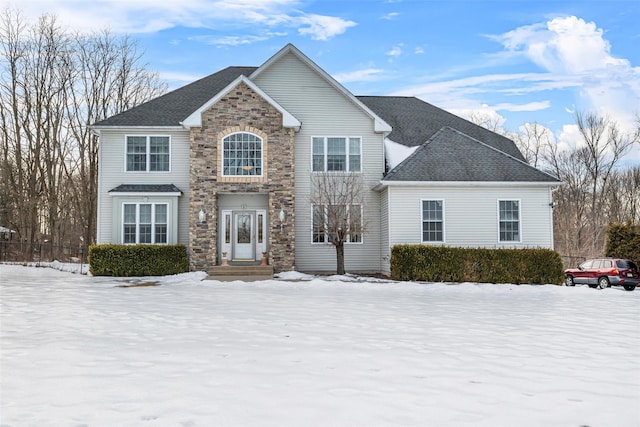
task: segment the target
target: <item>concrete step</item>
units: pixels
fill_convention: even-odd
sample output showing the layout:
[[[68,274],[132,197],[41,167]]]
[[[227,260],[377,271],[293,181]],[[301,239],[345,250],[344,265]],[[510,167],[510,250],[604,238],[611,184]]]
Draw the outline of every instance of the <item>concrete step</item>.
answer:
[[[274,271],[272,266],[250,265],[245,266],[239,265],[230,265],[228,266],[215,266],[210,268],[208,272],[208,279],[214,280],[225,281],[240,280],[244,281],[265,280],[269,280],[273,278]]]

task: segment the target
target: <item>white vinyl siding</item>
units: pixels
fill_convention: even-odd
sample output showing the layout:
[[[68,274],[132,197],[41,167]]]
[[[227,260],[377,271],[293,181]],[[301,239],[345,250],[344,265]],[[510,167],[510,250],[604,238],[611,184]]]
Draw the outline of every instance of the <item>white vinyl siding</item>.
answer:
[[[398,244],[422,244],[422,219],[421,200],[443,200],[444,216],[446,227],[443,244],[450,246],[473,247],[496,247],[513,248],[536,247],[553,248],[551,193],[550,188],[543,186],[494,186],[480,186],[470,183],[466,185],[441,187],[405,187],[393,186],[388,189],[389,199],[390,246]],[[518,200],[520,211],[520,242],[499,242],[498,200]]]
[[[99,160],[100,164],[98,206],[98,226],[97,243],[121,243],[122,233],[120,220],[122,215],[122,203],[143,203],[146,196],[151,203],[151,194],[137,196],[119,197],[110,196],[109,191],[122,184],[173,184],[184,193],[179,197],[153,200],[154,203],[169,203],[169,215],[170,221],[176,221],[176,224],[169,224],[170,233],[169,238],[169,244],[179,243],[188,245],[189,239],[188,223],[189,219],[189,133],[185,130],[168,130],[160,128],[158,129],[134,131],[130,130],[115,131],[107,130],[101,130]],[[126,146],[125,142],[127,136],[140,136],[145,138],[150,135],[162,135],[169,136],[171,140],[171,172],[155,173],[123,173],[123,167],[126,161]]]
[[[380,195],[371,189],[381,180],[384,171],[383,134],[375,133],[373,119],[316,73],[292,54],[287,54],[258,76],[255,83],[304,124],[295,136],[295,249],[296,269],[303,271],[336,271],[336,251],[332,245],[320,245],[312,243],[312,210],[309,205],[313,158],[312,137],[340,136],[360,138],[360,159],[350,152],[353,168],[359,161],[365,189],[364,204],[366,229],[362,244],[348,246],[345,250],[345,267],[347,271],[381,271],[380,240]]]
[[[382,271],[388,273],[390,272],[390,263],[391,249],[389,243],[389,238],[391,231],[391,225],[389,222],[389,188],[384,188],[380,194],[380,223],[381,245],[381,249]]]

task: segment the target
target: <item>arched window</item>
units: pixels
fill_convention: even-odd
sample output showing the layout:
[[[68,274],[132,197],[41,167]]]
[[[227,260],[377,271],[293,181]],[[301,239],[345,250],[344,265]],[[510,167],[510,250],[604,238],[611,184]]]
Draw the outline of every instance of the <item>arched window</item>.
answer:
[[[222,162],[223,176],[263,176],[263,139],[254,134],[245,132],[240,132],[228,135],[222,139],[223,151]]]

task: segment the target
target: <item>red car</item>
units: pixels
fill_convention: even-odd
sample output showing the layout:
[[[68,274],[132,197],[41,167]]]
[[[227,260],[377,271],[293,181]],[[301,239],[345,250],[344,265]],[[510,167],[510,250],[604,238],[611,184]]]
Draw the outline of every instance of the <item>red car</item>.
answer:
[[[623,286],[626,291],[633,291],[638,284],[639,278],[639,271],[637,265],[632,261],[626,259],[608,258],[600,258],[586,261],[580,264],[577,268],[565,270],[565,282],[566,286],[575,286],[575,284],[586,284],[590,287],[603,289],[612,286]]]

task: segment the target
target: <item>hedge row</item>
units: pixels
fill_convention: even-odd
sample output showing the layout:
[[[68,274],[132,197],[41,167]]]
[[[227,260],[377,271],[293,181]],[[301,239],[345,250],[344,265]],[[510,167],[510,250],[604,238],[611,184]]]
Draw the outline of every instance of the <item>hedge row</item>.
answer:
[[[187,251],[185,245],[124,245],[105,244],[90,246],[88,257],[91,274],[95,276],[114,276],[123,277],[172,275],[188,271]]]
[[[605,252],[606,256],[611,257],[629,259],[640,263],[640,225],[613,223],[609,225],[607,232],[607,242]]]
[[[564,276],[562,260],[556,252],[548,249],[492,249],[415,245],[397,245],[392,248],[391,261],[391,275],[393,279],[401,280],[441,282],[466,282],[530,284],[562,284]]]

